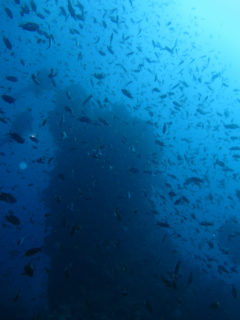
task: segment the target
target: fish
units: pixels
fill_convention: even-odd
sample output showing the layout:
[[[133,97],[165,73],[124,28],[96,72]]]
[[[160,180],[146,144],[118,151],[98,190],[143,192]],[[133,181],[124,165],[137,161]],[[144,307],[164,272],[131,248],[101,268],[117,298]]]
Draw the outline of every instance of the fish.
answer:
[[[109,51],[113,56],[114,52],[111,46],[107,46],[108,51]]]
[[[32,248],[28,249],[25,253],[25,256],[29,257],[34,255],[40,252],[41,252],[42,248],[38,247],[34,247],[36,248]]]
[[[236,299],[237,299],[238,294],[237,296],[237,290],[235,286],[234,285],[233,283],[232,285],[232,294],[235,300]]]
[[[6,102],[10,104],[13,104],[16,100],[16,99],[9,95],[4,94],[0,96],[2,97],[2,99]]]
[[[168,287],[175,289],[177,289],[176,279],[169,278],[163,275],[161,277],[163,283]]]
[[[168,124],[164,123],[162,131],[163,134],[165,134],[167,130],[167,125]]]
[[[67,17],[67,13],[64,7],[60,6],[59,10],[60,8],[60,13],[58,14],[65,16],[63,17]]]
[[[0,192],[0,201],[5,202],[11,204],[16,203],[16,199],[12,194],[5,192]]]
[[[74,9],[70,0],[68,0],[68,10],[73,19],[76,19],[76,13]]]
[[[187,178],[184,183],[184,186],[186,186],[190,184],[194,184],[200,186],[201,186],[202,183],[204,183],[204,180],[200,178],[196,177],[190,177],[192,178]]]
[[[83,102],[82,106],[84,106],[90,101],[93,96],[91,93]]]
[[[227,129],[239,129],[240,127],[239,125],[232,123],[230,124],[224,124],[224,127]]]
[[[12,50],[12,45],[10,41],[7,37],[3,36],[2,38],[5,45],[8,50]]]
[[[152,306],[149,300],[147,299],[145,302],[146,309],[147,309],[150,314],[152,314],[153,310]]]
[[[109,123],[104,119],[99,117],[98,120],[99,122],[106,126],[109,126]]]
[[[5,216],[5,219],[10,223],[16,226],[19,225],[21,224],[19,223],[21,223],[19,218],[11,213],[10,214]]]
[[[42,14],[38,12],[38,13],[35,14],[41,19],[45,19],[45,16]]]
[[[7,78],[5,79],[11,82],[17,82],[18,80],[18,78],[14,76],[8,76],[4,77]]]
[[[179,274],[181,263],[181,261],[178,261],[175,267],[174,274],[177,275]]]
[[[27,263],[24,267],[24,273],[23,271],[22,275],[30,276],[28,277],[33,277],[34,273],[33,267],[29,264],[31,263]]]
[[[32,135],[29,136],[29,139],[35,143],[38,143],[39,141],[39,140],[36,136],[32,134]]]
[[[37,11],[37,7],[35,2],[32,0],[30,2],[31,9],[35,12]]]
[[[89,117],[85,116],[82,116],[78,118],[79,121],[87,123],[92,123],[91,119]]]
[[[35,73],[31,74],[31,78],[32,80],[36,85],[40,85],[40,83],[37,77],[39,76],[39,73],[35,74],[33,74]]]
[[[217,302],[212,302],[214,303],[210,304],[210,308],[215,310],[219,309],[220,305],[220,302],[219,301],[215,301]]]
[[[235,151],[240,151],[240,147],[238,146],[234,146],[232,147],[228,150]]]
[[[201,221],[199,224],[203,226],[209,227],[207,226],[212,226],[215,224],[213,222],[207,221]]]
[[[72,107],[66,106],[64,106],[64,110],[67,112],[72,114],[73,112],[71,108]]]
[[[5,124],[8,122],[8,119],[3,117],[0,117],[0,121]]]
[[[28,22],[26,23],[18,25],[22,28],[22,29],[27,31],[34,32],[39,30],[39,25],[36,23],[32,22]]]
[[[155,142],[156,144],[162,147],[164,147],[164,143],[158,139],[156,139]]]
[[[191,271],[188,278],[188,285],[192,284],[193,278],[193,274]]]
[[[103,73],[94,73],[93,75],[96,79],[101,80],[105,78],[105,74]]]
[[[183,196],[179,198],[173,203],[176,205],[183,205],[184,204],[189,203],[189,200],[184,196]]]
[[[18,133],[14,132],[9,132],[9,134],[10,138],[20,144],[23,144],[25,141],[25,139],[21,137]]]
[[[165,228],[170,228],[170,226],[168,222],[163,222],[159,221],[155,224],[158,226]]]
[[[124,95],[130,99],[133,99],[133,97],[131,93],[126,89],[123,89],[121,90]]]
[[[227,274],[229,274],[229,271],[225,268],[226,267],[222,265],[218,265],[218,270],[219,274],[222,274],[223,272]]]
[[[116,210],[114,212],[114,216],[116,216],[119,221],[122,221],[122,217],[120,213],[118,208],[116,208]]]
[[[57,71],[52,68],[51,67],[50,74],[49,72],[48,77],[51,81],[53,86],[56,87],[56,83],[54,78],[56,77],[57,73]]]
[[[25,2],[25,4],[21,6],[21,10],[20,15],[23,16],[26,14],[29,14],[30,12],[30,10],[27,4]]]
[[[6,13],[9,18],[13,19],[13,15],[10,9],[6,7],[4,9]]]
[[[221,167],[225,167],[225,165],[223,161],[217,159],[215,163],[215,165],[219,165]]]
[[[130,172],[134,174],[140,173],[139,172],[139,170],[137,168],[133,167],[129,169]]]

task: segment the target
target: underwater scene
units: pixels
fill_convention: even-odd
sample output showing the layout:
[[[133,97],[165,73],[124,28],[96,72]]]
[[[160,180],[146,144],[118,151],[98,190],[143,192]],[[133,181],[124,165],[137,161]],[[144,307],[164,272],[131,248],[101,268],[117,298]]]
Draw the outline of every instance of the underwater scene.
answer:
[[[0,320],[236,320],[240,319],[240,64],[239,20],[240,2],[235,0],[120,0],[1,0],[0,5],[1,32],[0,115]]]

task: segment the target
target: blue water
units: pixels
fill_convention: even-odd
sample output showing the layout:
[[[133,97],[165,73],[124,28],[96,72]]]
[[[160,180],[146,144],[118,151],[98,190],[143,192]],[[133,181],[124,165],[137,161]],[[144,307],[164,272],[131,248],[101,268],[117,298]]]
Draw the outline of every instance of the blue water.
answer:
[[[0,2],[1,35],[0,160],[0,253],[0,318],[6,320],[52,320],[114,319],[118,320],[239,319],[240,225],[239,217],[240,103],[238,24],[239,5],[234,1],[184,1],[143,1],[137,0],[111,1],[9,0]]]

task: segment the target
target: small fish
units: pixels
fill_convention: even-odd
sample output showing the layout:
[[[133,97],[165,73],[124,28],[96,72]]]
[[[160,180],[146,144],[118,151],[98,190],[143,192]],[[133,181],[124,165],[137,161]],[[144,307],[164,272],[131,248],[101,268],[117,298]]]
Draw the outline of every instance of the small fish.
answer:
[[[16,99],[9,95],[4,94],[1,96],[4,101],[10,104],[13,104],[16,100]]]
[[[219,301],[215,301],[217,302],[212,302],[214,303],[210,304],[210,308],[215,310],[219,309],[220,305],[220,302]]]
[[[213,222],[207,221],[202,221],[201,223],[200,221],[200,225],[208,227],[208,226],[212,226],[215,224]]]
[[[67,13],[64,7],[60,6],[59,10],[60,8],[60,13],[58,14],[65,16],[63,17],[67,17]]]
[[[229,272],[226,268],[226,267],[222,265],[218,265],[218,270],[219,274],[222,274],[224,271],[224,273],[229,274]]]
[[[8,214],[10,215],[6,215],[5,218],[8,222],[12,224],[18,226],[16,225],[20,225],[20,219],[16,216],[12,214]]]
[[[25,256],[29,257],[34,255],[38,253],[43,249],[39,247],[37,247],[35,248],[28,249],[25,253]]]
[[[189,285],[192,284],[193,279],[193,275],[191,271],[188,278],[188,283]]]
[[[24,30],[32,32],[38,31],[39,29],[39,25],[37,23],[31,22],[26,22],[28,23],[20,24],[20,27]]]
[[[120,213],[118,208],[116,208],[116,210],[114,212],[114,216],[116,216],[119,221],[122,221],[122,217]]]
[[[23,144],[25,141],[25,139],[21,137],[18,133],[13,132],[9,132],[9,134],[10,138],[20,144]]]
[[[27,263],[24,267],[24,273],[23,271],[22,275],[30,276],[28,277],[33,277],[34,273],[34,271],[31,265],[29,264],[31,263]]]
[[[137,168],[133,167],[129,169],[130,172],[134,174],[140,173],[139,172],[139,170]]]
[[[233,123],[231,124],[224,124],[224,127],[227,129],[239,129],[240,127],[239,125]]]
[[[73,113],[71,108],[69,106],[65,106],[64,109],[65,111],[72,114]]]
[[[163,142],[158,139],[156,139],[155,142],[156,144],[162,147],[164,147],[165,146]]]
[[[89,117],[85,116],[82,116],[78,118],[79,121],[87,123],[92,123],[91,119]]]
[[[168,222],[157,221],[156,225],[162,228],[170,228],[170,226]]]
[[[178,261],[175,267],[174,274],[177,275],[179,274],[181,263],[181,261]]]
[[[5,79],[11,82],[17,82],[18,80],[18,78],[14,76],[8,76],[4,77],[7,78]]]
[[[30,2],[31,8],[35,13],[37,9],[36,3],[32,0]]]
[[[96,79],[101,80],[105,78],[105,74],[103,73],[94,73],[93,75]]]
[[[229,149],[232,151],[240,151],[240,147],[238,146],[234,146]]]
[[[91,93],[83,102],[82,106],[84,106],[90,101],[93,96]]]
[[[21,16],[25,16],[23,15],[28,14],[30,13],[30,10],[27,4],[25,2],[25,4],[21,6],[21,13],[20,11]]]
[[[11,50],[12,49],[12,45],[9,39],[4,36],[2,38],[4,43],[8,50]]]
[[[31,78],[33,82],[37,85],[40,85],[40,83],[37,77],[39,76],[38,72],[37,74],[32,73],[34,74],[31,74]]]
[[[13,15],[10,9],[6,7],[4,8],[6,13],[9,18],[13,19]]]
[[[32,135],[29,136],[29,139],[35,143],[38,143],[39,141],[39,140],[36,136],[32,134]]]
[[[22,293],[18,292],[13,299],[14,302],[17,302],[21,296],[21,294]]]
[[[147,299],[145,302],[146,309],[147,309],[150,314],[152,314],[153,310],[152,306],[149,300]]]
[[[133,97],[131,93],[126,89],[123,89],[121,90],[124,95],[130,99],[133,99]]]
[[[236,298],[237,300],[237,290],[235,286],[233,284],[232,286],[232,294],[235,300]]]
[[[109,126],[109,123],[104,119],[99,117],[98,120],[100,122],[104,125],[107,126]]]
[[[70,0],[68,0],[68,10],[73,19],[76,19],[76,13],[74,9]]]
[[[167,130],[167,126],[166,123],[164,123],[162,131],[163,134],[165,134]]]
[[[173,203],[176,205],[183,205],[187,203],[189,203],[188,197],[187,199],[185,196],[183,196],[179,198]]]
[[[13,204],[14,203],[16,203],[16,198],[12,195],[9,193],[4,192],[0,192],[0,201]]]
[[[186,186],[190,184],[194,184],[200,186],[201,186],[202,183],[204,183],[204,180],[200,178],[196,177],[190,177],[192,178],[187,178],[184,183],[184,186]]]

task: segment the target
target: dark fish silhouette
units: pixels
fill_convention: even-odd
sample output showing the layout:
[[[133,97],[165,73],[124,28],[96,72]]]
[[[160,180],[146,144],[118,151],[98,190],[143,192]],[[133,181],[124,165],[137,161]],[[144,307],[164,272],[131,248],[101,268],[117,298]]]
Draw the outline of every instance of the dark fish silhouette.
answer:
[[[9,134],[10,138],[20,144],[23,144],[25,141],[25,139],[21,137],[18,133],[14,132],[9,132]]]
[[[9,95],[4,94],[1,96],[4,101],[10,104],[14,103],[16,100],[16,99]]]
[[[10,223],[17,226],[18,225],[20,225],[20,219],[16,216],[12,214],[5,216],[5,219]]]
[[[12,45],[9,39],[4,36],[2,38],[4,43],[7,48],[7,49],[11,50],[12,49]]]
[[[38,253],[43,249],[41,248],[35,247],[37,248],[32,248],[28,250],[25,252],[25,256],[29,257],[34,255]]]
[[[39,25],[37,23],[31,22],[26,22],[28,23],[20,24],[20,27],[24,30],[32,32],[38,31],[39,29]]]
[[[0,192],[0,201],[13,204],[14,203],[16,203],[16,198],[12,195],[9,193],[4,192]]]
[[[24,273],[23,271],[22,275],[30,276],[28,277],[33,277],[34,273],[34,271],[31,265],[29,264],[31,263],[27,263],[24,267]]]
[[[6,76],[6,80],[13,82],[17,82],[18,80],[18,78],[14,76]]]
[[[133,97],[131,93],[126,89],[123,89],[121,90],[124,95],[130,99],[133,99]]]
[[[9,18],[13,19],[13,15],[10,9],[6,7],[4,8],[6,13]]]

